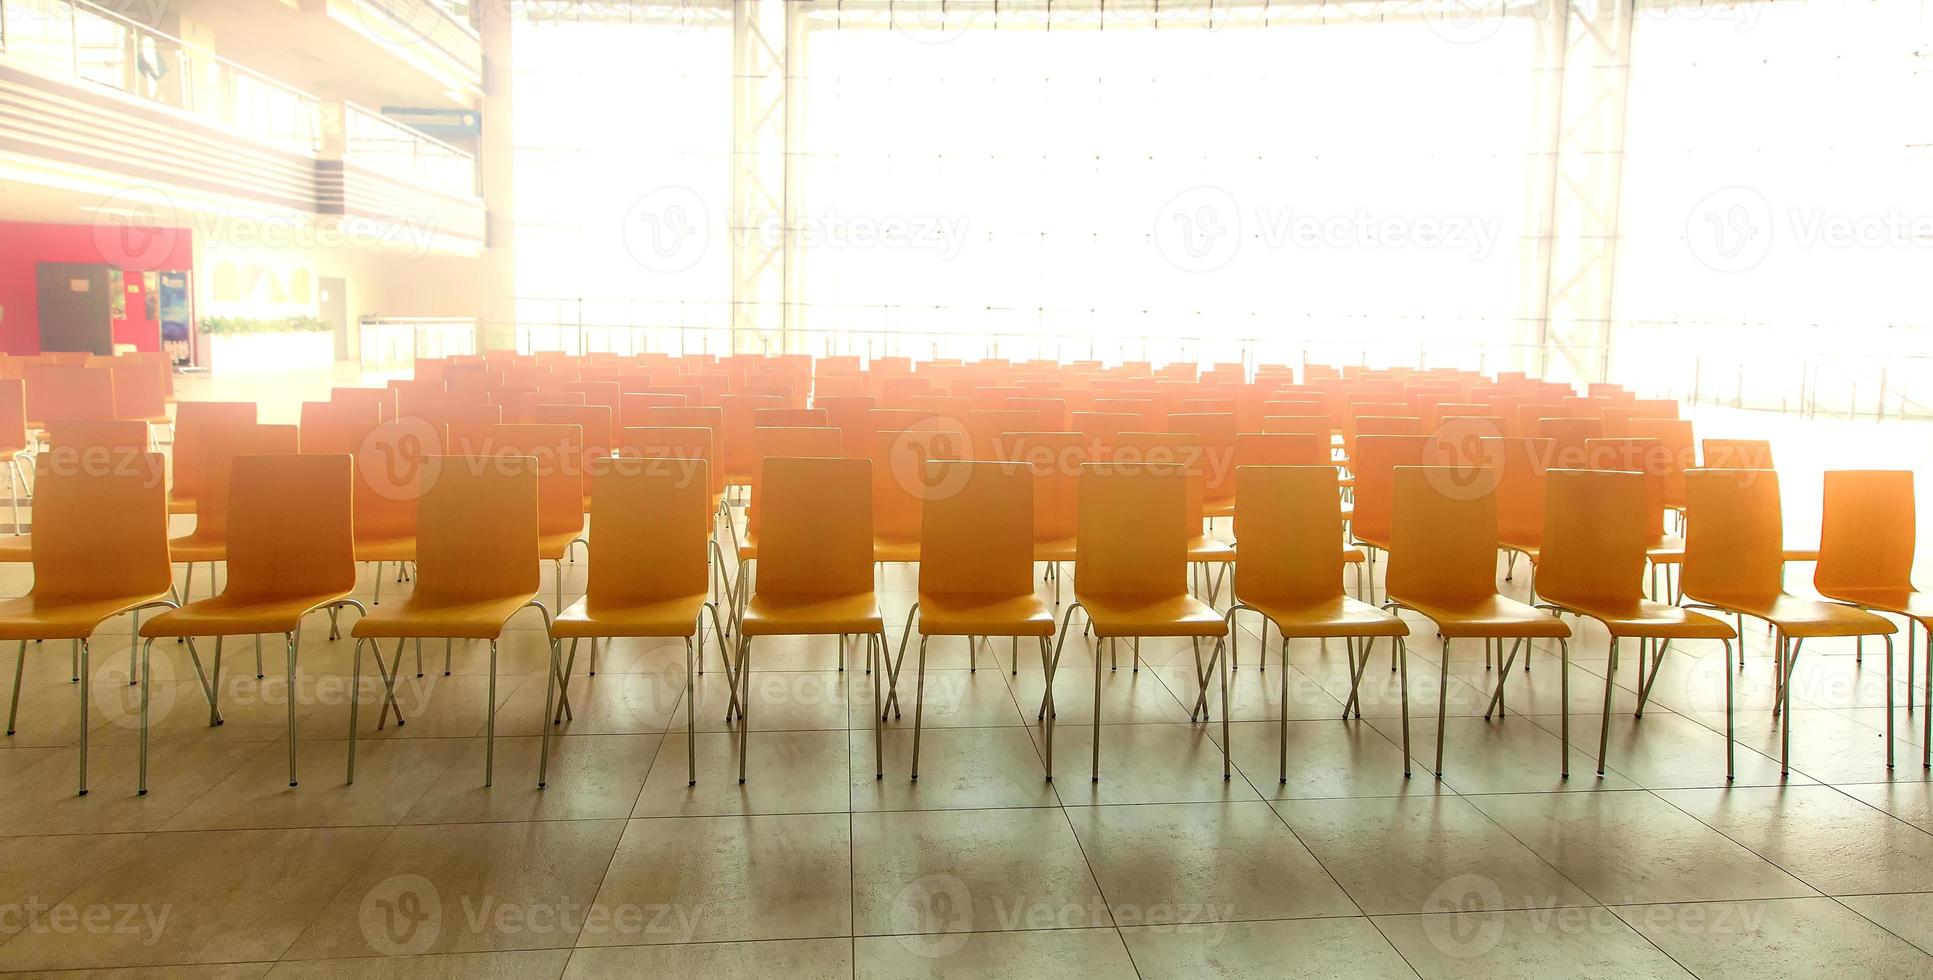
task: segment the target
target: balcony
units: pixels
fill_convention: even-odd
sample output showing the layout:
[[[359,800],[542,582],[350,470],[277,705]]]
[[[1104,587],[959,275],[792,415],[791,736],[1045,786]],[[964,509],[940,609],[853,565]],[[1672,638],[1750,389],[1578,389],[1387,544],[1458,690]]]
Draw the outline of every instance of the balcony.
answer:
[[[331,19],[359,34],[393,58],[433,78],[453,94],[481,96],[483,76],[483,44],[474,24],[473,0],[304,0],[304,8],[321,5]]]
[[[326,102],[258,72],[81,0],[0,0],[0,179],[111,196],[138,185],[197,210],[286,214],[323,224],[350,222],[409,228],[414,241],[436,250],[474,251],[483,244],[485,220],[473,156],[347,102]]]

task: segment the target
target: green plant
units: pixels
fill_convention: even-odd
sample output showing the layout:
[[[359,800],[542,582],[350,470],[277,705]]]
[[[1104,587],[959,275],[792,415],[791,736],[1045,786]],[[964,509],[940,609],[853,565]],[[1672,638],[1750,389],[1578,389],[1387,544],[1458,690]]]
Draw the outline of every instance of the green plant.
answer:
[[[327,323],[313,316],[301,315],[273,318],[235,317],[204,317],[199,322],[200,332],[205,335],[227,335],[298,332],[328,332],[331,328]]]

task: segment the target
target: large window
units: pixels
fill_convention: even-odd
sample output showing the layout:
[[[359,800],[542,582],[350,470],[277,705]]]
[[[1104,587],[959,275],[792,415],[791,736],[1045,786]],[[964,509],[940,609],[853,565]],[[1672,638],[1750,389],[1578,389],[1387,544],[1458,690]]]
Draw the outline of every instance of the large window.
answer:
[[[1083,24],[1069,17],[1050,30],[968,23],[816,24],[806,33],[795,201],[796,327],[878,330],[886,346],[907,354],[973,356],[992,342],[1003,356],[1160,357],[1176,345],[1141,338],[1204,338],[1182,348],[1206,361],[1240,358],[1245,337],[1262,360],[1343,357],[1416,364],[1418,343],[1507,343],[1520,329],[1535,226],[1526,209],[1535,140],[1533,41],[1528,18],[1496,19],[1480,45],[1392,10],[1391,18],[1223,27]]]
[[[1916,0],[1797,0],[1729,6],[1644,6],[1635,22],[1615,306],[1620,323],[1613,336],[1614,374],[1670,385],[1675,394],[1794,410],[1818,398],[1822,410],[1897,411],[1933,386],[1933,332],[1923,286],[1933,274],[1933,118],[1924,111],[1933,92],[1922,5]]]
[[[515,177],[519,343],[550,349],[701,350],[719,345],[728,321],[731,253],[725,230],[730,187],[732,47],[729,15],[676,2],[627,4],[520,3],[513,29]]]

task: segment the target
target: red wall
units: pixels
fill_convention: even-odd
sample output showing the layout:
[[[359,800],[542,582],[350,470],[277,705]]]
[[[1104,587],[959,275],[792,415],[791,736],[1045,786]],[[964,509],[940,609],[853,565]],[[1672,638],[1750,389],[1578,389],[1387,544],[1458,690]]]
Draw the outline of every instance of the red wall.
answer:
[[[11,354],[33,354],[39,352],[39,333],[36,267],[41,262],[100,263],[123,269],[125,283],[136,290],[127,294],[128,320],[116,320],[113,329],[114,342],[134,344],[141,351],[159,350],[159,323],[146,320],[141,272],[169,270],[193,271],[192,232],[185,228],[125,229],[106,217],[95,225],[70,225],[0,222],[0,351]]]

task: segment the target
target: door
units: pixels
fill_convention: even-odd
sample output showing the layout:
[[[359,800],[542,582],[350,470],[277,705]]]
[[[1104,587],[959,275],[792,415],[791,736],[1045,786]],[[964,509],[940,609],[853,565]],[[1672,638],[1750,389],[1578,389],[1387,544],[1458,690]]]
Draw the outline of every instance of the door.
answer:
[[[84,351],[100,355],[113,354],[110,267],[101,264],[41,263],[37,265],[39,337],[40,349],[44,351]]]
[[[346,282],[343,278],[319,277],[319,303],[321,320],[327,323],[335,338],[335,360],[340,361],[351,359],[349,328],[347,309]]]

